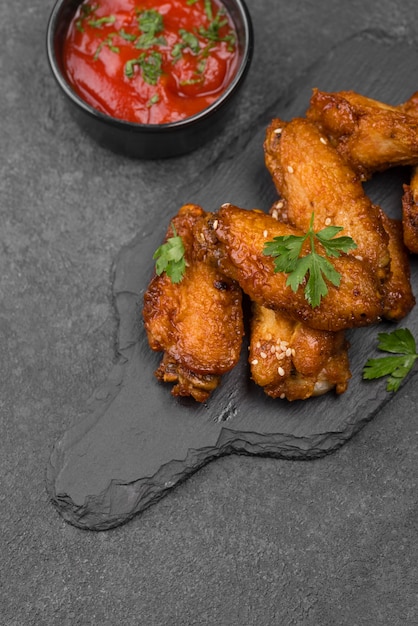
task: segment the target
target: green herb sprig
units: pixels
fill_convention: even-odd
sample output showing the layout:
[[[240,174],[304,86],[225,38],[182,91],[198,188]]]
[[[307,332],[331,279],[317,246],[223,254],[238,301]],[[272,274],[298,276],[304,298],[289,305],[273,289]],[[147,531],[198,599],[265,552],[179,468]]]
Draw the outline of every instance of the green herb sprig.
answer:
[[[155,45],[167,45],[166,37],[160,36],[156,36],[164,30],[163,16],[155,9],[147,9],[139,12],[137,16],[138,27],[141,32],[141,34],[135,42],[135,47],[138,49],[145,49]]]
[[[114,39],[117,35],[117,33],[110,33],[98,46],[94,55],[94,60],[97,61],[104,46],[108,47],[110,51],[117,54],[120,52],[120,48],[118,46],[114,45]]]
[[[93,14],[94,14],[97,9],[99,5],[91,5],[87,3],[86,4],[82,4],[80,7],[80,15],[78,19],[77,19],[75,23],[76,27],[80,32],[84,32],[83,21],[84,20]]]
[[[305,284],[304,292],[306,299],[313,308],[319,306],[322,298],[327,295],[328,291],[327,281],[338,287],[340,283],[341,276],[330,262],[321,254],[316,251],[315,242],[320,243],[326,256],[338,258],[342,252],[347,252],[358,247],[352,238],[347,236],[335,237],[343,228],[338,226],[329,226],[315,233],[313,229],[314,213],[312,213],[309,229],[306,234],[301,236],[291,235],[279,236],[264,244],[263,255],[274,257],[274,271],[287,273],[288,277],[286,283],[295,293],[301,284]],[[304,244],[308,239],[310,246],[310,252],[304,256],[300,256]]]
[[[388,376],[386,388],[388,392],[397,392],[404,378],[411,372],[418,357],[415,339],[409,329],[402,328],[389,333],[378,333],[378,349],[391,353],[396,354],[396,356],[389,356],[369,359],[366,363],[363,369],[363,379],[370,380]]]
[[[94,28],[100,28],[103,26],[105,26],[113,24],[117,21],[115,15],[111,15],[107,16],[104,16],[100,18],[88,20],[88,24]]]
[[[142,52],[137,58],[127,61],[125,65],[125,74],[128,78],[132,78],[134,75],[134,70],[135,66],[139,66],[141,70],[143,79],[145,82],[151,85],[156,85],[162,73],[162,63],[163,59],[161,53],[153,50],[147,56],[146,52]]]
[[[152,258],[156,261],[155,266],[156,273],[159,277],[164,271],[173,283],[179,283],[183,278],[186,268],[185,251],[182,238],[177,233],[173,223],[172,222],[171,227],[174,236],[168,238],[165,243],[158,247]]]

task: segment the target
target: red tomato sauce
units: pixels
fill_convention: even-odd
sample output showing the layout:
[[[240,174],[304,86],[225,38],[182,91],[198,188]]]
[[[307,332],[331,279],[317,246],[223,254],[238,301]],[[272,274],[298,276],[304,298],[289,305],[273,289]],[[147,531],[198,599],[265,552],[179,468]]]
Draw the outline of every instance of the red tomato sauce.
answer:
[[[80,5],[67,33],[64,48],[64,68],[69,81],[79,96],[96,109],[110,116],[127,121],[145,124],[158,124],[174,122],[196,114],[214,102],[229,85],[237,69],[238,61],[237,38],[233,23],[223,6],[214,0],[90,0]]]

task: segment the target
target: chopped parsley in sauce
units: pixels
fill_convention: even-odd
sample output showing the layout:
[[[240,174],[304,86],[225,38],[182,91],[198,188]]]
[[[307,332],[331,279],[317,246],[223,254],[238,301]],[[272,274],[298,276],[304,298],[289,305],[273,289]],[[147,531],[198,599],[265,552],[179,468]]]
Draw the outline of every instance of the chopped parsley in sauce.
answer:
[[[231,81],[237,69],[238,60],[237,39],[233,23],[224,6],[216,0],[96,0],[88,0],[80,5],[67,33],[64,51],[64,64],[68,79],[79,96],[96,109],[113,117],[132,122],[157,124],[173,122],[194,115],[207,107],[219,97]]]

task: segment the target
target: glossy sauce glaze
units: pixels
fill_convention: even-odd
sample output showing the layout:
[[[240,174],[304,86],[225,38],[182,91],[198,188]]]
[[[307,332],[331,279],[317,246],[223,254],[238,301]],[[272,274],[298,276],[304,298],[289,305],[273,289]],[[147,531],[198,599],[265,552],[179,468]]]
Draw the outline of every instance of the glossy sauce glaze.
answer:
[[[237,39],[233,24],[224,7],[214,0],[91,0],[80,5],[68,29],[64,49],[64,68],[69,81],[79,96],[96,109],[110,116],[127,121],[145,124],[160,124],[174,122],[191,116],[208,107],[223,93],[233,78],[238,66]]]

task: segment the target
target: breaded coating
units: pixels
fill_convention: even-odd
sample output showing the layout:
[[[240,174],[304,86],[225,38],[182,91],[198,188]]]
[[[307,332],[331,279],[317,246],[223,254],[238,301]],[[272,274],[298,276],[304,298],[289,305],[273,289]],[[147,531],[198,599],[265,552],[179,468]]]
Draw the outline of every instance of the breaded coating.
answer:
[[[249,355],[252,380],[269,396],[293,401],[321,395],[333,390],[337,394],[345,393],[351,376],[345,330],[375,324],[383,319],[399,321],[416,305],[411,283],[408,251],[418,253],[418,91],[402,104],[391,106],[350,91],[327,93],[314,89],[306,117],[296,117],[287,122],[276,117],[266,129],[264,145],[265,162],[279,196],[268,213],[240,208],[229,203],[223,204],[217,212],[208,213],[194,203],[183,206],[166,232],[166,240],[174,234],[181,236],[185,250],[186,270],[180,283],[174,283],[166,272],[152,278],[144,296],[143,318],[150,348],[165,353],[155,374],[160,381],[173,383],[172,395],[189,396],[203,403],[220,383],[222,375],[231,370],[239,361],[244,330],[242,292],[248,296],[251,309]],[[403,220],[391,219],[366,195],[363,183],[375,173],[401,164],[414,167],[410,184],[403,186]],[[281,266],[288,272],[276,271],[273,239],[288,236],[305,237],[311,227],[315,233],[329,226],[337,227],[337,237],[350,237],[357,246],[332,257],[331,242],[308,236],[303,241],[302,251],[291,238]],[[323,261],[313,254],[307,259],[296,259],[314,252],[325,255],[339,276],[339,285],[333,285],[323,274],[328,291],[315,307],[305,292],[313,283]],[[293,285],[301,281],[295,292],[287,283],[289,276],[292,272]],[[334,242],[337,250],[346,249],[343,242]],[[287,265],[292,251],[296,253],[291,266]]]
[[[389,248],[391,260],[390,267],[391,271],[383,286],[385,294],[384,301],[384,317],[389,320],[396,321],[400,320],[411,311],[415,304],[415,299],[410,280],[410,268],[408,254],[403,241],[403,225],[401,220],[390,218],[382,211],[381,214],[384,227],[389,237]]]
[[[358,326],[364,326],[378,321],[383,311],[383,304],[379,281],[373,271],[360,260],[353,256],[343,254],[341,257],[330,260],[341,277],[339,288],[329,283],[329,291],[318,307],[313,308],[305,298],[303,285],[294,293],[290,287],[286,286],[287,274],[274,271],[274,263],[272,258],[263,254],[264,244],[275,237],[292,234],[299,236],[305,233],[273,218],[271,215],[255,210],[245,210],[229,204],[224,204],[216,214],[208,214],[206,220],[198,223],[195,238],[195,247],[198,258],[214,265],[221,273],[238,282],[243,291],[255,302],[283,313],[314,328],[335,331]]]
[[[416,109],[418,97],[414,95],[406,103],[396,106],[391,106],[351,91],[343,91],[331,93],[314,89],[306,117],[317,124],[333,144],[344,159],[363,180],[369,179],[373,172],[382,171],[394,166],[418,164],[418,123]]]
[[[380,211],[367,196],[360,181],[314,123],[302,118],[294,118],[289,123],[275,118],[268,127],[264,144],[266,166],[271,174],[282,203],[277,215],[278,219],[289,222],[306,233],[313,211],[315,215],[314,228],[318,230],[330,225],[343,227],[342,236],[350,236],[355,242],[358,248],[348,253],[361,259],[364,264],[369,263],[372,270],[382,283],[388,274],[390,259],[388,248],[388,238],[381,221]]]
[[[418,91],[414,92],[408,100],[401,104],[396,106],[396,108],[402,111],[408,115],[418,116]]]
[[[413,169],[411,180],[409,185],[404,185],[403,189],[404,193],[402,199],[402,212],[403,234],[404,244],[411,253],[418,254],[418,167]]]
[[[212,391],[219,385],[221,376],[232,369],[239,359],[244,330],[240,288],[234,281],[225,277],[216,268],[193,259],[193,228],[198,221],[203,219],[205,214],[201,207],[191,204],[182,207],[173,221],[177,234],[182,237],[187,265],[185,274],[181,282],[174,284],[165,273],[153,277],[144,295],[143,317],[150,347],[157,351],[164,351],[163,359],[155,374],[160,381],[176,383],[171,393],[176,396],[191,396],[200,402],[206,401]],[[167,231],[166,239],[173,234],[171,227]]]
[[[348,343],[345,339],[344,331],[334,332],[315,330],[300,322],[296,322],[284,315],[258,304],[253,304],[253,314],[251,324],[251,336],[249,358],[252,380],[263,388],[266,394],[273,398],[285,398],[290,401],[307,399],[312,396],[321,395],[334,389],[337,394],[345,393],[351,375],[349,367],[348,350]]]

